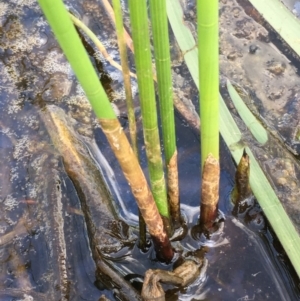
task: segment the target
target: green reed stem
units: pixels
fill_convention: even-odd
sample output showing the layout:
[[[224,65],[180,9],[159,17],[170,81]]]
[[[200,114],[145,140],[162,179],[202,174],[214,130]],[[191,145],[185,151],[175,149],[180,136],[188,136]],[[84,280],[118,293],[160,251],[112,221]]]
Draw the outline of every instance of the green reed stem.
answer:
[[[170,51],[170,47],[168,31],[168,25],[165,0],[150,0],[150,7],[152,31],[154,46],[154,50],[157,74],[159,98],[162,127],[163,127],[163,138],[166,161],[169,162],[173,155],[176,149],[175,125],[174,118],[173,97],[171,73]]]
[[[130,17],[132,29],[132,34],[135,53],[135,61],[137,73],[139,92],[143,122],[144,136],[152,191],[159,211],[164,217],[169,218],[169,213],[166,192],[166,188],[161,155],[160,140],[159,138],[154,86],[153,79],[149,32],[148,27],[147,5],[146,1],[134,0],[129,0]]]
[[[150,7],[152,30],[157,75],[159,99],[163,138],[164,150],[166,163],[166,167],[168,175],[168,196],[171,214],[174,221],[178,223],[180,216],[180,212],[178,186],[177,149],[176,151],[175,121],[174,120],[173,93],[171,71],[170,50],[170,46],[168,30],[168,24],[166,6],[166,0],[150,0]]]
[[[208,1],[204,0],[197,0],[198,33],[199,68],[200,103],[201,136],[201,146],[202,168],[209,153],[211,153],[215,158],[219,158],[219,85],[218,42],[218,0],[212,0]]]

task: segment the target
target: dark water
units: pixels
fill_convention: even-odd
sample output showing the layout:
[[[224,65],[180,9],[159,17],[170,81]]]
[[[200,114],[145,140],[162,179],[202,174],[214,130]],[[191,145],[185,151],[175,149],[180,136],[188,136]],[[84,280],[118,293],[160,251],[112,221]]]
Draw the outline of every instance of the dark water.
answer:
[[[61,53],[35,1],[1,1],[0,6],[0,52],[0,106],[1,110],[0,133],[0,155],[1,160],[0,181],[0,300],[98,300],[102,294],[114,301],[113,291],[106,288],[94,278],[96,266],[92,257],[90,241],[78,194],[64,167],[62,158],[54,147],[46,128],[40,117],[45,106],[54,104],[64,109],[76,131],[83,137],[90,139],[88,145],[91,154],[105,175],[107,183],[114,195],[119,216],[131,226],[132,235],[136,237],[137,209],[133,197],[116,161],[109,149],[106,141],[74,76]],[[179,165],[180,195],[182,203],[182,212],[185,217],[189,231],[181,243],[174,242],[175,249],[180,253],[198,249],[205,245],[209,248],[205,261],[206,265],[197,281],[187,288],[166,287],[168,300],[299,300],[298,280],[295,276],[285,255],[260,211],[256,203],[247,215],[247,222],[231,216],[230,192],[233,186],[235,167],[228,151],[222,142],[221,151],[220,208],[225,217],[224,227],[208,241],[204,239],[196,240],[192,238],[191,229],[198,219],[200,176],[200,150],[199,133],[195,132],[180,115],[176,115],[176,122]],[[139,290],[145,271],[150,268],[172,269],[172,265],[167,266],[156,261],[152,246],[147,253],[142,253],[134,243],[114,253],[106,255],[117,270]],[[111,55],[118,61],[118,56],[113,29],[102,8],[96,1],[66,1],[69,6],[89,23],[90,27],[100,36]],[[104,69],[103,74],[109,74],[112,93],[120,112],[120,121],[127,132],[126,113],[124,107],[121,74],[101,59]],[[176,68],[177,77],[186,78],[185,82],[177,87],[197,103],[197,91],[188,75],[185,65],[182,61]],[[139,130],[142,168],[147,172],[142,134]],[[132,82],[135,101],[137,101],[136,82]],[[139,117],[138,126],[142,125]]]
[[[276,249],[275,243],[278,244],[261,213],[260,207],[256,203],[248,216],[239,220],[231,215],[230,193],[233,186],[233,176],[234,168],[231,157],[226,149],[222,146],[220,192],[220,209],[225,215],[224,229],[210,241],[203,240],[199,241],[193,239],[190,232],[192,228],[197,222],[199,215],[199,148],[199,141],[197,136],[191,129],[184,126],[179,118],[177,118],[177,131],[179,135],[179,172],[181,176],[180,194],[182,203],[182,211],[187,220],[189,231],[187,236],[181,243],[180,252],[198,249],[204,245],[209,245],[209,251],[206,256],[208,264],[207,270],[197,282],[187,289],[177,290],[169,288],[167,300],[177,300],[179,294],[179,300],[217,300],[289,300],[298,299],[297,277],[290,269],[283,251],[280,247]],[[157,268],[166,269],[167,267],[156,261],[152,250],[145,254],[135,247],[132,252],[122,252],[122,258],[115,259],[120,270],[133,282],[138,289],[146,268]],[[290,272],[295,279],[291,279]]]

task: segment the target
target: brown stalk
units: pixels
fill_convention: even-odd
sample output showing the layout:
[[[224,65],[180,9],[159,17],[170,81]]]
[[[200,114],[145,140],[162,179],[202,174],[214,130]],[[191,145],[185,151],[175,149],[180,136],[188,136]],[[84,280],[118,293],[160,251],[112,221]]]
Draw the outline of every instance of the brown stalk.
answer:
[[[124,85],[126,98],[126,103],[128,115],[129,126],[129,130],[132,148],[139,161],[139,156],[137,142],[136,125],[136,121],[134,111],[134,105],[132,95],[131,84],[130,71],[128,63],[128,57],[127,53],[126,42],[128,35],[126,31],[123,26],[121,7],[120,0],[113,0],[112,2],[115,10],[112,10],[111,6],[107,7],[109,3],[105,1],[103,3],[107,8],[106,9],[114,20],[116,27],[117,38],[121,61],[122,71],[124,81]],[[146,237],[146,224],[139,210],[139,246],[142,250],[146,250],[147,246]]]
[[[146,179],[135,155],[118,120],[116,119],[99,119],[102,129],[106,136],[112,149],[120,164],[126,178],[136,199],[140,211],[148,227],[149,232],[152,238],[156,252],[158,258],[166,262],[170,262],[174,253],[168,237],[164,228],[162,219],[159,213],[152,194],[148,185]]]
[[[251,196],[251,190],[249,182],[250,172],[250,160],[244,148],[244,151],[239,163],[237,167],[236,176],[235,174],[236,187],[238,196],[237,198],[237,202],[248,197],[250,194]]]
[[[168,176],[167,180],[168,186],[168,198],[170,206],[170,212],[175,228],[180,225],[181,218],[180,211],[179,193],[178,180],[178,175],[177,154],[177,150],[176,150],[173,155],[169,162],[168,167]]]
[[[213,228],[213,225],[218,213],[219,188],[220,169],[219,160],[217,159],[210,153],[205,161],[202,176],[201,204],[200,217],[200,227],[208,231]]]
[[[234,189],[232,193],[232,201],[234,204],[233,214],[236,215],[239,213],[241,213],[248,207],[247,204],[242,205],[242,201],[246,199],[252,194],[249,182],[250,176],[250,160],[244,148],[244,151],[236,170],[235,179],[235,185]]]

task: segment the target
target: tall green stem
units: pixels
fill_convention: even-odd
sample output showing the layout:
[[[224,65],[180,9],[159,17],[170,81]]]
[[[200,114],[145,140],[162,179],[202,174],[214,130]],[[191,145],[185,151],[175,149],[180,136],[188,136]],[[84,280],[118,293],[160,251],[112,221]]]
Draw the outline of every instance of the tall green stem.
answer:
[[[198,32],[199,67],[200,104],[201,136],[201,146],[202,168],[203,170],[204,163],[209,153],[211,153],[217,160],[219,157],[219,61],[218,52],[219,48],[218,43],[218,0],[197,0]]]
[[[158,211],[152,194],[149,188],[145,177],[137,159],[116,117],[102,85],[101,85],[93,67],[68,14],[61,0],[39,0],[39,3],[59,43],[71,65],[87,96],[90,102],[114,153],[119,162],[125,176],[131,187],[133,193],[153,239],[155,248],[159,257],[165,261],[170,261],[173,256],[173,251],[164,227],[162,219]]]
[[[136,0],[129,0],[130,17],[132,29],[132,34],[135,52],[135,61],[137,73],[140,100],[142,113],[145,144],[148,162],[149,172],[152,190],[158,209],[168,225],[169,213],[167,200],[165,180],[164,176],[158,128],[157,115],[155,97],[152,68],[149,33],[148,26],[147,5],[146,1]]]
[[[168,30],[168,24],[165,0],[150,0],[150,7],[155,59],[156,65],[158,85],[159,99],[163,136],[165,158],[168,176],[168,196],[170,207],[171,215],[175,223],[179,223],[180,217],[179,191],[178,184],[177,151],[176,147],[175,124],[174,117],[173,96],[171,72],[170,49]]]
[[[201,196],[200,223],[202,230],[210,232],[214,232],[214,222],[217,216],[218,211],[219,189],[220,168],[219,163],[219,83],[218,30],[218,0],[197,0],[198,39],[199,59],[199,77],[200,99],[201,140],[202,181]]]

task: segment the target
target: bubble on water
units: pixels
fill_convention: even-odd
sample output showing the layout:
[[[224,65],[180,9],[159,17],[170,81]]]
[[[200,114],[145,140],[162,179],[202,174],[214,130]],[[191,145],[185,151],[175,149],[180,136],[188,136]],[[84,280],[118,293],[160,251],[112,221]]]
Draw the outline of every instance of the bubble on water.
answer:
[[[83,109],[91,110],[91,106],[88,100],[85,95],[76,95],[65,99],[64,101],[69,105],[74,106],[74,105],[78,106]]]
[[[45,45],[48,41],[48,37],[44,32],[40,32],[38,36],[37,37],[36,42],[35,42],[38,47],[41,47]]]
[[[27,183],[26,186],[27,197],[30,199],[36,199],[37,197],[37,187],[35,186],[38,186],[34,183]]]
[[[14,149],[13,154],[13,158],[19,161],[28,156],[28,151],[30,141],[28,136],[25,136],[18,140],[17,141],[17,142]]]
[[[9,15],[8,14],[9,6],[9,4],[5,3],[1,2],[3,3],[0,3],[0,26],[3,26],[3,24],[5,20],[5,16]]]
[[[19,176],[18,169],[17,167],[13,167],[12,169],[11,167],[10,180],[11,182],[16,181],[14,180],[18,179]]]
[[[82,87],[79,83],[77,83],[76,88],[76,95],[79,96],[85,96],[85,93]]]
[[[109,77],[110,76],[112,80],[117,81],[121,81],[122,79],[122,75],[120,71],[119,70],[115,70],[115,71],[109,73]]]
[[[8,114],[12,114],[16,113],[22,109],[22,105],[23,101],[22,99],[14,99],[10,101],[10,104],[8,108]]]
[[[96,49],[93,55],[96,60],[102,62],[102,63],[106,63],[106,60],[102,54],[98,49]]]
[[[44,19],[46,18],[41,17],[39,18],[38,18],[36,22],[36,26],[41,29],[44,29],[48,27],[49,26],[46,20]]]
[[[65,61],[65,57],[64,57],[63,53],[56,51],[58,50],[53,50],[48,53],[43,62],[43,71],[48,73],[51,74],[58,72],[60,72],[68,75],[70,78],[73,73],[71,67],[69,63]]]
[[[36,24],[45,24],[39,21],[35,24],[31,26],[31,29],[34,29],[34,33],[31,33],[30,29],[24,27],[20,20],[16,19],[17,20],[10,20],[9,29],[5,33],[3,41],[3,48],[9,49],[14,53],[22,53],[24,52],[31,53],[34,47],[40,47],[46,44],[48,40],[47,35],[41,30],[45,30],[42,28],[40,28],[40,31],[35,28],[39,28]]]
[[[31,128],[35,130],[38,129],[39,125],[39,121],[36,116],[32,115],[28,116],[25,116],[24,119],[25,123]]]
[[[122,88],[123,89],[115,90],[111,93],[111,95],[114,101],[120,100],[124,100],[126,96],[125,95],[125,90]]]
[[[11,211],[12,210],[16,207],[17,207],[19,203],[18,203],[16,199],[11,196],[13,195],[8,195],[5,199],[3,203],[5,207],[5,210]]]

